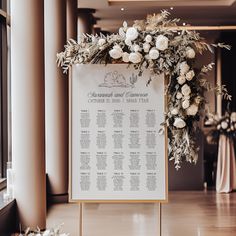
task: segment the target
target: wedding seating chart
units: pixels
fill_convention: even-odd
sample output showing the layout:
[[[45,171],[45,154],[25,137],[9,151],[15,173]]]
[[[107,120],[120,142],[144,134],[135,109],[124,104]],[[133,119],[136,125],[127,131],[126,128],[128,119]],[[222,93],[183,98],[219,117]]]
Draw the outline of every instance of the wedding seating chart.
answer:
[[[107,66],[95,64],[95,65],[72,65],[70,84],[70,143],[71,147],[70,168],[70,195],[71,201],[128,201],[132,200],[137,201],[163,201],[167,199],[166,147],[164,134],[159,134],[160,125],[164,120],[164,80],[163,76],[157,76],[148,86],[146,85],[151,75],[149,70],[145,70],[140,78],[137,74],[133,67],[127,68],[126,64],[116,64]]]

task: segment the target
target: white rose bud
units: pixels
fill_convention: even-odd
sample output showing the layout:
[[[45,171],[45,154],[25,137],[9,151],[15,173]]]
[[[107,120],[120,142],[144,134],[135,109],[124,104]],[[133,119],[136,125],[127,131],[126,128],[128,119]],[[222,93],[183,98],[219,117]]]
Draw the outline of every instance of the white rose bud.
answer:
[[[230,128],[233,132],[234,128],[234,125],[231,125],[231,128]]]
[[[231,118],[230,116],[232,122],[236,122],[236,112],[232,112],[231,114]]]
[[[123,38],[125,38],[126,35],[123,28],[119,28],[119,35]]]
[[[162,35],[159,35],[156,39],[156,48],[161,51],[163,51],[167,49],[168,47],[169,40],[166,36]]]
[[[122,57],[123,53],[122,49],[114,46],[113,49],[112,48],[109,52],[109,55],[114,59],[120,59],[118,58]]]
[[[83,62],[83,57],[79,57],[78,62],[81,63]]]
[[[45,232],[44,230],[43,236],[50,236],[51,232],[50,234],[50,230],[46,230]]]
[[[131,40],[127,38],[125,39],[125,43],[127,46],[131,46],[132,44]]]
[[[178,77],[177,80],[180,85],[183,85],[186,81],[186,79],[184,75],[182,75]]]
[[[189,70],[190,68],[186,61],[182,62],[180,64],[180,73],[181,75],[185,75]]]
[[[195,75],[195,72],[192,70],[190,70],[190,71],[186,73],[186,79],[189,81],[191,81]]]
[[[186,125],[185,121],[183,119],[179,118],[175,118],[174,124],[173,124],[176,128],[180,128],[180,129],[185,127]]]
[[[114,44],[113,49],[116,49],[122,51],[122,47],[121,49],[120,45],[115,45]]]
[[[124,52],[122,56],[122,57],[123,62],[127,62],[125,63],[129,62],[129,53],[125,52]]]
[[[150,48],[151,47],[149,43],[144,43],[143,46],[144,53],[145,51],[146,53],[149,52]]]
[[[176,97],[178,100],[182,98],[182,93],[178,92],[177,91]]]
[[[137,63],[141,62],[142,58],[142,55],[140,53],[134,52],[135,53],[130,53],[129,57],[129,61],[136,64]]]
[[[217,130],[220,130],[221,129],[221,125],[219,123],[217,126]]]
[[[149,57],[154,60],[158,58],[159,56],[159,52],[156,48],[152,48],[149,52]]]
[[[224,121],[222,121],[221,124],[222,129],[227,129],[228,127],[228,123]]]
[[[191,91],[191,88],[186,84],[182,86],[181,91],[184,96],[186,96],[190,95]]]
[[[152,40],[152,36],[151,35],[147,35],[145,38],[145,42],[150,43]]]
[[[106,43],[106,40],[104,38],[100,38],[98,41],[98,45],[101,47],[102,46]]]
[[[173,108],[171,111],[172,116],[173,115],[177,115],[179,111],[178,108]]]
[[[184,96],[185,101],[186,99],[190,100],[190,96],[188,95],[189,96]]]
[[[123,23],[124,30],[125,29],[126,30],[128,26],[128,24],[125,20]]]
[[[141,49],[139,45],[135,44],[133,47],[133,50],[136,52],[140,51]]]
[[[182,107],[183,109],[187,109],[190,105],[190,104],[189,100],[184,100],[182,103]]]
[[[139,33],[138,32],[136,28],[132,27],[130,27],[129,29],[128,27],[126,34],[126,38],[132,41],[138,38]]]
[[[190,48],[192,47],[187,47],[186,52],[186,54],[187,58],[191,59],[195,58],[196,53],[195,53],[194,49]]]
[[[186,111],[187,115],[190,116],[195,116],[197,114],[198,110],[198,106],[195,104],[193,104],[190,106],[189,107]]]

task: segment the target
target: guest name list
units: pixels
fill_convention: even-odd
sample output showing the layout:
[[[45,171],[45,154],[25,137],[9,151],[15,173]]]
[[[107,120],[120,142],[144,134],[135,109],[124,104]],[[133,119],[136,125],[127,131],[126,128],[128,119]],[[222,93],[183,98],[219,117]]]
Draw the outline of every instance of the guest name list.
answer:
[[[142,77],[138,77],[136,72],[133,68],[127,69],[127,65],[109,65],[105,67],[102,65],[78,65],[73,67],[72,76],[72,160],[72,199],[78,200],[165,200],[166,196],[165,161],[165,139],[164,135],[159,135],[160,124],[164,118],[164,82],[162,76],[158,77],[148,86],[146,86],[147,81],[150,77],[149,71],[145,71]]]

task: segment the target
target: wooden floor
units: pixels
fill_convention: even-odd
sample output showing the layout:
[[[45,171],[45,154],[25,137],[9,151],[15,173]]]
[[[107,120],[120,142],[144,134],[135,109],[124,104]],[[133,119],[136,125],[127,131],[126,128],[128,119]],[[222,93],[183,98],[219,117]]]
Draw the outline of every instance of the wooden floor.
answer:
[[[229,194],[217,194],[213,191],[207,192],[171,192],[169,195],[169,203],[163,206],[163,232],[162,236],[236,236],[236,192]],[[84,206],[84,232],[83,236],[158,236],[158,227],[157,222],[158,218],[158,206],[153,204],[88,204]],[[52,227],[64,222],[63,231],[70,233],[70,236],[79,236],[79,207],[75,204],[56,204],[51,207],[48,214],[47,223],[47,227]]]

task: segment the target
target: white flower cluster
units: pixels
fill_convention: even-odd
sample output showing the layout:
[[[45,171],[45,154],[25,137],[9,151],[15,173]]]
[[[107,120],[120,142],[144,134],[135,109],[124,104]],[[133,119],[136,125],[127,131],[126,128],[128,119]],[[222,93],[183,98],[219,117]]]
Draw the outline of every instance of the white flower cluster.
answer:
[[[199,96],[193,96],[190,85],[192,80],[195,76],[195,73],[193,69],[190,70],[190,66],[188,65],[187,61],[184,61],[180,63],[179,68],[179,75],[176,80],[179,85],[180,89],[176,94],[176,101],[175,108],[174,106],[170,112],[170,113],[175,116],[174,126],[181,129],[185,127],[186,126],[186,122],[184,121],[184,117],[180,118],[179,116],[178,118],[179,110],[181,109],[185,111],[181,113],[183,117],[183,114],[187,116],[194,116],[198,113],[199,107],[199,105],[201,101],[201,97]],[[188,47],[186,54],[190,54],[191,58],[195,57],[195,52],[192,48]]]
[[[20,233],[19,236],[69,236],[69,234],[67,233],[63,233],[59,232],[61,231],[61,225],[53,229],[48,229],[44,231],[40,231],[40,230],[38,227],[36,231],[31,231],[31,229],[29,228],[26,229],[24,234]]]
[[[224,118],[220,119],[219,123],[217,125],[217,130],[220,130],[228,133],[233,132],[235,132],[236,130],[236,112],[232,112],[230,116],[222,117]]]
[[[122,26],[119,30],[119,35],[123,40],[124,44],[122,44],[124,49],[126,46],[126,51],[123,52],[123,49],[118,45],[114,45],[112,49],[109,52],[110,57],[115,60],[120,59],[126,63],[130,63],[137,64],[144,60],[156,60],[160,57],[160,53],[168,49],[169,43],[169,38],[164,35],[160,34],[155,37],[148,33],[144,38],[141,32],[135,26],[129,27],[125,21]],[[103,45],[106,43],[103,41],[99,45]]]
[[[124,22],[118,33],[105,36],[103,35],[83,35],[79,42],[73,40],[69,40],[63,52],[57,54],[58,63],[62,68],[64,72],[67,72],[72,64],[81,63],[85,64],[92,63],[100,63],[104,64],[111,63],[126,63],[133,64],[135,69],[139,71],[140,76],[145,68],[149,69],[152,74],[163,74],[170,79],[167,90],[167,104],[168,108],[165,123],[168,127],[169,149],[169,157],[174,160],[177,168],[183,158],[190,162],[196,162],[197,150],[194,139],[195,124],[198,120],[200,113],[204,108],[206,101],[204,94],[205,90],[210,90],[208,81],[202,77],[199,81],[200,76],[206,75],[207,72],[212,69],[212,63],[198,70],[194,66],[194,59],[198,53],[202,53],[206,50],[210,50],[211,46],[206,43],[196,31],[182,31],[180,35],[173,27],[177,26],[178,19],[169,19],[170,13],[164,10],[158,14],[148,15],[146,20],[135,21],[132,26],[128,26],[127,22]],[[222,123],[222,127],[229,129],[229,124]],[[218,46],[228,48],[228,45],[221,44],[217,44]],[[220,89],[229,97],[226,89]],[[216,88],[211,90],[218,91]],[[147,84],[151,83],[148,80]]]
[[[210,117],[208,119],[205,123],[207,125],[215,126],[217,131],[220,133],[229,134],[235,134],[236,136],[236,112],[232,112],[231,114],[227,112],[226,113],[223,117],[218,117],[220,116],[216,115],[209,114]]]

